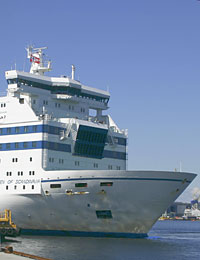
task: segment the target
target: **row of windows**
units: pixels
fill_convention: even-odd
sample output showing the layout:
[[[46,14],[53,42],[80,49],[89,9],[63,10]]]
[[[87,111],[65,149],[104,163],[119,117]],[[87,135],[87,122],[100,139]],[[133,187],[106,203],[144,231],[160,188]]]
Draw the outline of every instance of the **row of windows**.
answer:
[[[70,110],[74,111],[74,106],[73,105],[69,105],[68,108]],[[55,105],[56,108],[60,108],[61,106],[61,104],[56,102]],[[43,100],[43,105],[47,105],[46,106],[48,105],[48,101],[47,100]],[[83,113],[85,113],[85,108],[81,108],[80,111]],[[33,100],[33,104],[35,105],[36,104],[36,100]]]
[[[69,110],[75,111],[74,110],[74,106],[72,105],[70,105],[68,106]],[[62,107],[61,106],[61,104],[59,103],[55,103],[55,107],[58,108]],[[43,100],[43,105],[48,105],[48,101],[47,100]],[[36,101],[34,100],[35,101],[34,104],[36,104]]]
[[[7,80],[8,84],[18,84],[18,87],[20,87],[20,85],[25,85],[43,89],[51,91],[51,93],[56,94],[66,94],[70,95],[94,100],[105,103],[108,103],[109,99],[110,98],[106,98],[98,96],[85,93],[82,93],[81,89],[74,88],[73,86],[54,86],[52,89],[52,86],[32,81],[30,81],[23,79],[15,78],[17,79],[9,79]]]
[[[86,183],[75,183],[75,187],[78,188],[83,188],[84,186],[84,188],[88,187],[88,184]],[[109,186],[107,187],[112,186],[113,186],[113,182],[101,182],[100,184],[101,188],[103,186]],[[55,183],[57,184],[50,184],[50,188],[61,188],[61,184],[59,183]]]
[[[108,165],[108,169],[110,170],[114,169],[113,166],[114,165]],[[121,170],[121,167],[120,166],[116,166],[116,170]]]
[[[122,145],[126,146],[127,144],[127,139],[126,138],[114,137],[113,136],[113,140],[115,144]],[[110,135],[107,135],[106,142],[107,143],[112,144],[112,139]]]
[[[103,145],[86,144],[78,141],[76,141],[74,155],[77,155],[85,157],[98,158],[104,158],[102,157],[109,158],[126,160],[126,153],[122,152],[113,151],[105,150]],[[14,150],[33,149],[46,149],[63,152],[71,152],[71,145],[67,144],[58,143],[45,141],[35,141],[31,142],[10,143],[1,143],[0,146],[0,150],[6,151],[7,150]],[[17,162],[18,160],[17,158],[13,158],[12,162]],[[29,161],[32,161],[31,157]]]
[[[31,125],[29,126],[12,127],[6,128],[0,128],[0,134],[4,135],[9,134],[16,134],[33,133],[44,132],[52,134],[59,134],[62,129],[63,131],[63,128],[57,127],[46,125]]]
[[[54,163],[55,162],[55,158],[49,157],[49,161],[50,163]],[[80,161],[74,161],[74,165],[76,166],[80,166]],[[59,164],[63,164],[64,163],[64,159],[59,159]],[[98,168],[99,164],[98,166],[98,163],[94,163],[93,166],[94,168]],[[113,166],[112,165],[108,165],[108,169],[111,170],[113,169]],[[116,169],[119,170],[122,168],[120,166],[116,166]]]
[[[12,143],[8,143],[0,144],[0,150],[6,150],[21,149],[25,149],[40,148],[44,148],[52,150],[56,150],[60,151],[71,152],[71,146],[66,144],[67,145],[63,144],[50,142],[44,141],[34,141],[32,142],[28,142]]]
[[[49,157],[49,161],[50,163],[54,163],[55,162],[55,158],[51,157]],[[64,159],[59,159],[59,164],[64,164]]]
[[[23,171],[18,171],[17,174],[19,176],[23,176]],[[35,171],[29,171],[29,175],[35,175]],[[12,176],[12,172],[6,172],[6,176]]]
[[[25,190],[26,189],[26,185],[23,185],[23,190]],[[8,184],[6,187],[6,190],[10,189],[9,188]],[[17,185],[16,186],[15,184],[14,189],[17,190]],[[34,189],[34,185],[31,186],[32,190]]]
[[[2,107],[0,108],[6,107],[6,103],[1,103],[0,107]]]
[[[12,127],[8,128],[0,128],[0,135],[19,134],[30,133],[43,132],[51,134],[55,134],[59,135],[61,131],[65,130],[61,127],[57,127],[48,125],[31,125],[29,126]],[[92,128],[80,126],[79,129],[77,136],[77,139],[80,140],[88,142],[100,143],[104,144],[105,142],[108,143],[112,143],[111,136],[107,134],[106,130],[98,131],[99,129]],[[113,137],[114,142],[119,145],[123,145],[126,146],[127,144],[127,140],[126,138],[118,137]]]
[[[55,103],[55,107],[58,108],[62,107],[61,106],[61,104],[59,103]],[[43,105],[48,105],[48,101],[47,100],[43,100]],[[69,111],[71,108],[71,106],[69,106]],[[36,104],[36,101],[34,100],[35,102],[32,103]]]
[[[12,158],[12,162],[18,162],[18,158]],[[32,163],[33,159],[31,156],[29,159]]]
[[[36,125],[32,126],[28,126],[20,127],[0,128],[0,134],[12,134],[10,133],[15,134],[15,133],[17,134],[21,133],[36,132],[38,131],[38,129]]]

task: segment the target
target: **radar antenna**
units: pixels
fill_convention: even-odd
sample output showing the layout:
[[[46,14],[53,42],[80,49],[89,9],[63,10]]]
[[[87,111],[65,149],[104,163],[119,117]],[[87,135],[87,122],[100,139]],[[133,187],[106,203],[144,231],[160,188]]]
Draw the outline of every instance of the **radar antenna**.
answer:
[[[38,75],[44,75],[44,73],[51,70],[51,62],[50,60],[46,61],[44,61],[44,55],[42,51],[46,49],[47,49],[47,47],[35,48],[32,46],[28,46],[26,49],[27,53],[27,57],[30,61],[31,62],[31,66],[30,73]],[[46,67],[45,65],[46,63]]]

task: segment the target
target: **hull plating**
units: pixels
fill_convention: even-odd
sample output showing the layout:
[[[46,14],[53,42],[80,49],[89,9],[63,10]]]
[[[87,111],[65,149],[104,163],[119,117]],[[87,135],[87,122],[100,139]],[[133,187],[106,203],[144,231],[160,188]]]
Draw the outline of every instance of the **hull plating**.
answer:
[[[89,176],[81,179],[76,176],[72,179],[68,179],[68,175],[64,176],[59,180],[53,177],[58,176],[58,171],[51,179],[43,181],[42,186],[43,193],[39,195],[2,195],[0,199],[1,211],[7,208],[12,210],[13,221],[26,233],[50,234],[55,233],[62,235],[88,236],[145,237],[149,230],[159,217],[172,202],[178,197],[194,178],[195,174],[168,172],[124,172],[113,175],[112,173],[104,171],[98,176]],[[96,211],[103,211],[108,210],[112,213],[112,218],[98,218]],[[50,183],[62,183],[62,189],[50,189]],[[112,186],[103,187],[99,184],[104,180],[113,182]],[[79,188],[75,189],[75,184],[80,182],[87,183],[87,188]],[[70,190],[75,191],[72,195],[67,195],[66,190]],[[86,191],[86,193],[75,193],[78,191]],[[48,196],[44,194],[48,190]]]

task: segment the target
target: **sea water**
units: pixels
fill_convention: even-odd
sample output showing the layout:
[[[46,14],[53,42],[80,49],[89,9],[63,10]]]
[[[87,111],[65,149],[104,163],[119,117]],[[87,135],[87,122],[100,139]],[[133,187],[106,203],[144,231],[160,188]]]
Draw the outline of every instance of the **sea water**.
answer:
[[[56,260],[96,260],[100,259],[107,260],[126,260],[133,259],[142,260],[146,259],[165,260],[178,259],[182,260],[189,259],[200,259],[200,221],[158,221],[153,227],[149,233],[148,238],[138,239],[101,238],[55,237],[31,236],[22,236],[18,238],[18,242],[12,243],[7,242],[3,245],[13,245],[14,250],[49,258]]]

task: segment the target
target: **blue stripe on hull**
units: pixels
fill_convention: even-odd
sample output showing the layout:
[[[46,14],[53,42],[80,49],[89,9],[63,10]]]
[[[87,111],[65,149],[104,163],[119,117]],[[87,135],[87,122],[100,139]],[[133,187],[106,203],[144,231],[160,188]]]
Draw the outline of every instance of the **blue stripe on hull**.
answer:
[[[144,238],[148,236],[146,233],[130,233],[112,232],[96,232],[78,231],[70,231],[52,230],[42,230],[26,229],[22,229],[21,232],[22,235],[27,235],[46,236],[63,236],[82,237],[100,237],[119,238]]]

